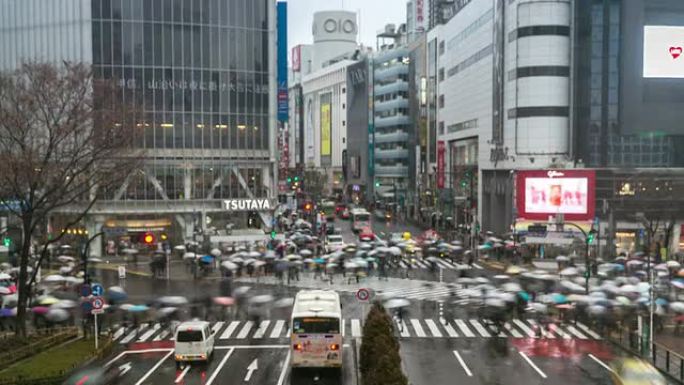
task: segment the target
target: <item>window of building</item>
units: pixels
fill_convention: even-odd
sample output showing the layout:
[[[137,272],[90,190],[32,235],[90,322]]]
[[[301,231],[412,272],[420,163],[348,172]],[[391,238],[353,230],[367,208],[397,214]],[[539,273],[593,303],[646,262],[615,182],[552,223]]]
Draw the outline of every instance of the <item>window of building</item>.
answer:
[[[446,128],[448,133],[452,133],[464,130],[466,130],[479,127],[478,126],[478,119],[473,119],[469,120],[450,125]]]
[[[445,70],[444,68],[440,68],[438,72],[438,78],[439,82],[440,82],[444,81],[445,77]]]
[[[509,33],[509,42],[513,41],[518,38],[526,37],[531,36],[550,35],[565,36],[569,36],[570,30],[569,26],[555,25],[543,25],[541,26],[531,26],[521,27]]]
[[[346,88],[344,87],[342,87],[342,92],[341,90],[342,94],[344,94],[346,93]]]
[[[440,121],[439,124],[439,134],[442,135],[445,133],[445,125],[444,121]]]
[[[540,106],[538,107],[523,107],[513,108],[508,110],[508,118],[511,119],[531,117],[569,117],[569,107],[565,106]]]
[[[568,77],[570,72],[569,66],[530,66],[528,67],[522,67],[509,71],[509,80],[514,80],[518,78],[540,76],[563,77]]]
[[[444,42],[443,40],[439,42],[439,56],[443,55],[445,52],[445,40]]]
[[[442,95],[439,95],[438,104],[439,109],[444,108],[445,104],[445,97],[442,93]]]

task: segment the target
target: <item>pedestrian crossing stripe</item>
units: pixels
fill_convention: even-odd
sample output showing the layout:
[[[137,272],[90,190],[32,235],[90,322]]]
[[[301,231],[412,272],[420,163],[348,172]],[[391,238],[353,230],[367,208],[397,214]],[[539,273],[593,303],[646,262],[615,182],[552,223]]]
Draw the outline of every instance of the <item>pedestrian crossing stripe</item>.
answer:
[[[488,326],[489,321],[481,319],[422,319],[414,318],[401,320],[395,316],[394,320],[396,332],[400,338],[433,338],[437,339],[446,338],[492,338],[497,337],[510,338],[540,338],[535,331],[540,326],[538,322],[532,319],[514,319],[509,322],[504,323],[498,335]],[[227,322],[220,321],[212,323],[211,329],[218,340],[249,340],[282,339],[289,338],[290,332],[287,320],[264,320],[257,323],[253,321],[240,321],[236,320]],[[137,328],[116,328],[112,335],[112,339],[122,344],[154,341],[173,340],[175,326],[167,326],[155,323],[141,325]],[[561,338],[565,340],[574,339],[586,340],[593,339],[600,339],[600,335],[583,324],[560,324],[552,323],[543,329],[541,338],[552,339]],[[363,321],[359,319],[343,319],[340,331],[345,338],[361,338],[363,334]]]

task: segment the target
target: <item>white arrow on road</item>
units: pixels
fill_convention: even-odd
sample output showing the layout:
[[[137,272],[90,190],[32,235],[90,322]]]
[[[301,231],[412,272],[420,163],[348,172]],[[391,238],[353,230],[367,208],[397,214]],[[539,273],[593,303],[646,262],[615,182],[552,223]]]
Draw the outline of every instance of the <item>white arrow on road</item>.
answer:
[[[244,379],[245,382],[248,382],[251,378],[253,372],[258,369],[258,359],[254,359],[254,360],[247,368],[248,371]]]
[[[132,369],[131,361],[120,366],[119,365],[120,374],[118,375],[122,376]]]

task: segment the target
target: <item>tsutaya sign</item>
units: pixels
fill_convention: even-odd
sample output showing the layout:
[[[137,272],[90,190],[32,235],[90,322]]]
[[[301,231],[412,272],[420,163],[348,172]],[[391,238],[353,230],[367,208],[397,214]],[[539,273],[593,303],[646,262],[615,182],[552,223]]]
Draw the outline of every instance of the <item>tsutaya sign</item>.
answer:
[[[224,200],[224,208],[228,211],[268,211],[272,209],[272,203],[267,199],[240,199],[236,200]]]

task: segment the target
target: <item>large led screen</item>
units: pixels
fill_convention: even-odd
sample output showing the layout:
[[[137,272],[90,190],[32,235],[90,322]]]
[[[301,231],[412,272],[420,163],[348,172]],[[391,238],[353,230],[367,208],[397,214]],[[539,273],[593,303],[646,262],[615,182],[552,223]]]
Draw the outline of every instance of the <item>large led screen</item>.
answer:
[[[644,26],[643,75],[645,78],[684,78],[684,27],[670,26]]]
[[[547,220],[550,215],[564,214],[567,220],[588,220],[593,218],[595,201],[594,194],[595,176],[592,170],[540,170],[538,171],[519,171],[517,177],[517,200],[518,216],[525,219],[542,220]]]

